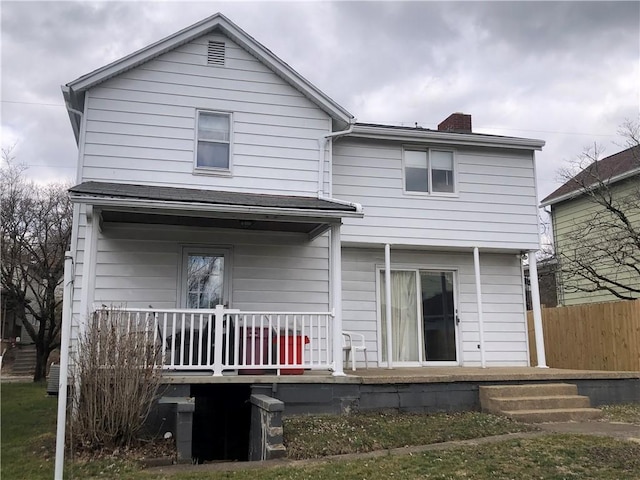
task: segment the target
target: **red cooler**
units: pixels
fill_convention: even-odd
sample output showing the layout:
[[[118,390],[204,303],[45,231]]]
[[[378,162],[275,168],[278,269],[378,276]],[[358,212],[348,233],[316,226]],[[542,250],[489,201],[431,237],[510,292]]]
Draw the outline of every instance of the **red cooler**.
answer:
[[[250,364],[257,365],[263,365],[268,364],[269,328],[267,327],[262,328],[258,327],[240,327],[239,334],[240,355],[239,364],[244,365]],[[258,375],[265,374],[267,370],[261,369],[239,369],[239,374],[248,375]],[[246,344],[245,341],[245,333],[246,335]]]
[[[280,352],[279,355],[279,360],[281,364],[298,365],[302,365],[302,352],[305,345],[311,343],[307,336],[298,335],[294,336],[288,335],[280,335],[278,338]],[[283,375],[300,375],[304,373],[304,368],[282,368],[279,372]]]

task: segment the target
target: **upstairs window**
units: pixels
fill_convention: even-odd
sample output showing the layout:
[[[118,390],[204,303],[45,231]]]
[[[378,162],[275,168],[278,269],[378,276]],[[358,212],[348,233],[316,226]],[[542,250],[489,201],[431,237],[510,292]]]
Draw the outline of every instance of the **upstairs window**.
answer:
[[[437,151],[433,150],[430,152],[431,168],[432,191],[436,193],[454,193],[454,177],[453,152],[449,151]]]
[[[196,160],[196,168],[201,169],[207,169],[228,172],[230,168],[231,120],[231,115],[226,113],[220,113],[199,111],[197,115],[197,137]]]
[[[404,168],[405,192],[426,193],[455,193],[455,180],[454,157],[452,151],[436,150],[420,150],[404,149]]]

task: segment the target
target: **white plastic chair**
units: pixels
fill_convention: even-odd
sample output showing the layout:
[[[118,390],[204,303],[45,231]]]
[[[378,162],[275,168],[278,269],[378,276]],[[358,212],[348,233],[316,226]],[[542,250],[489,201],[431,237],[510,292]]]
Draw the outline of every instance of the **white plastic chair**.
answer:
[[[348,367],[350,354],[351,356],[352,371],[356,371],[355,362],[355,354],[358,350],[364,352],[365,368],[368,368],[365,339],[364,335],[349,331],[342,331],[343,339],[343,349],[346,353],[346,363]]]

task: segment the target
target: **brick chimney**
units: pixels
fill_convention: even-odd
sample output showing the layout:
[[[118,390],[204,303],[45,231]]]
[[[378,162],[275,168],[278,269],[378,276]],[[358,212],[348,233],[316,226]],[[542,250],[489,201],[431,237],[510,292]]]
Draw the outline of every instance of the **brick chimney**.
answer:
[[[472,126],[471,115],[470,115],[457,112],[452,114],[443,121],[438,125],[438,131],[442,131],[462,133],[472,133]]]

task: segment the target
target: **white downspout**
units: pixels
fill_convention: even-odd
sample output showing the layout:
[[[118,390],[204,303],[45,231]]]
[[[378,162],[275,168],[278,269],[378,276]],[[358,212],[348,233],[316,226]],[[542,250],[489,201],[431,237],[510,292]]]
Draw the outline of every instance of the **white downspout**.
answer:
[[[319,149],[318,183],[318,189],[317,194],[318,198],[323,198],[324,194],[324,173],[325,151],[327,140],[330,139],[349,134],[352,132],[356,122],[356,118],[352,118],[349,126],[346,130],[328,133],[323,135],[318,139]]]

